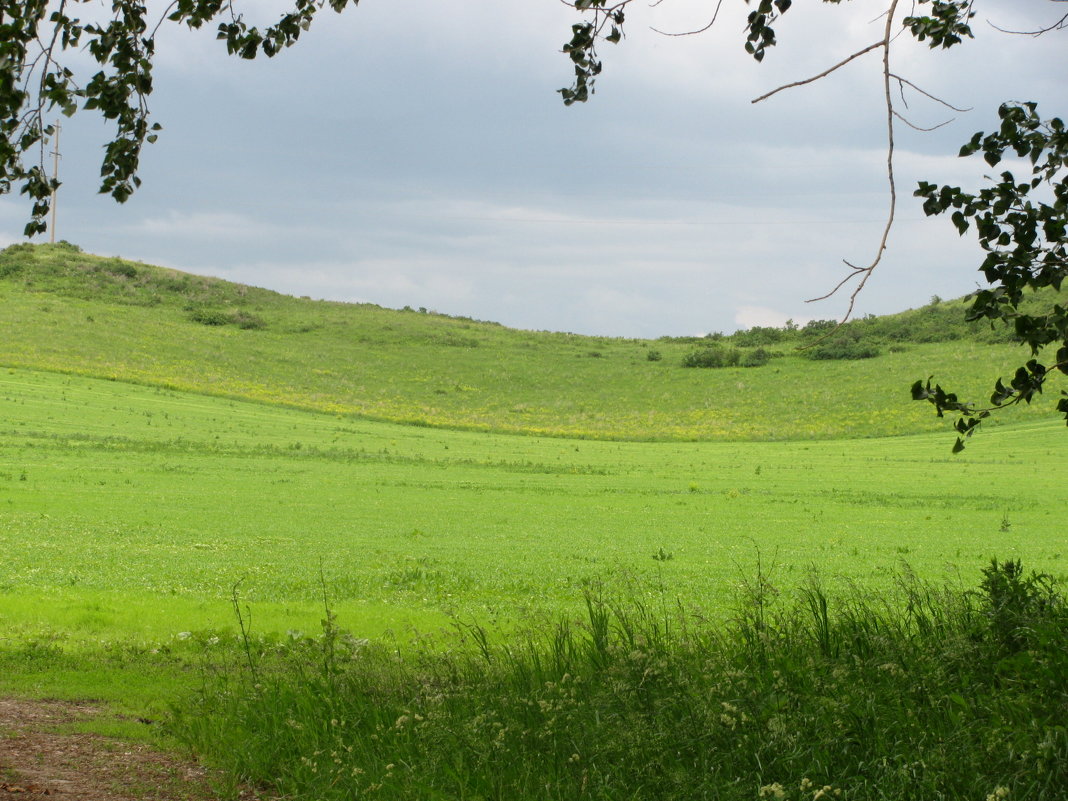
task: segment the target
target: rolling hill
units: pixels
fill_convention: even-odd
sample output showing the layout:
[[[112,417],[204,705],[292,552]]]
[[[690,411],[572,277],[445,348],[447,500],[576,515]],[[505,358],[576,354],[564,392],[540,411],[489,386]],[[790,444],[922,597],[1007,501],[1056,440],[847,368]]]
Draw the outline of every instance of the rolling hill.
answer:
[[[376,420],[458,429],[615,440],[781,440],[879,436],[947,430],[926,405],[908,400],[912,381],[933,374],[964,397],[985,398],[995,377],[1014,367],[1022,352],[1001,333],[964,324],[959,301],[851,323],[812,351],[796,350],[829,330],[824,323],[797,329],[755,329],[730,336],[641,340],[513,330],[497,324],[413,310],[312,300],[128,261],[85,254],[71,244],[12,246],[0,253],[0,365],[78,374]],[[686,370],[683,360],[710,350],[759,366]],[[1017,421],[1045,412],[1040,406],[1003,416]]]

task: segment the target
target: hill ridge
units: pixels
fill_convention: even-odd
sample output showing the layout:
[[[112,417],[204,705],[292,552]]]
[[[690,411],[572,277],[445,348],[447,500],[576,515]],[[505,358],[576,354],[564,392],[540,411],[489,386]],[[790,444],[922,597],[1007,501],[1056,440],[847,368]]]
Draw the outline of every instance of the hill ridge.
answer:
[[[906,400],[910,382],[932,373],[952,374],[956,385],[984,396],[993,377],[1010,366],[1016,349],[1004,333],[965,323],[959,302],[939,303],[895,315],[852,321],[838,330],[818,349],[800,354],[795,347],[825,335],[834,323],[820,320],[802,327],[750,329],[730,335],[649,340],[516,330],[495,323],[428,312],[291,297],[274,291],[124,260],[84,254],[75,245],[14,245],[0,252],[0,287],[7,338],[0,345],[0,365],[81,374],[400,423],[525,434],[623,440],[772,440],[872,436],[940,430],[944,426],[924,407]],[[685,369],[685,363],[723,369]]]

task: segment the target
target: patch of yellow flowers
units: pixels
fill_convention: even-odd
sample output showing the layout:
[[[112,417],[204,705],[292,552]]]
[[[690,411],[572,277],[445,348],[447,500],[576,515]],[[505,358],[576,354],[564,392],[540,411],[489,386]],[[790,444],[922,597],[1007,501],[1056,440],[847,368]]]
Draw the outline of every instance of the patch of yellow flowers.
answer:
[[[818,786],[805,776],[798,785],[798,798],[811,797],[811,801],[819,801],[825,799],[840,798],[843,793],[842,788],[835,788],[831,785]],[[790,795],[788,789],[777,782],[759,787],[759,799],[787,799]]]

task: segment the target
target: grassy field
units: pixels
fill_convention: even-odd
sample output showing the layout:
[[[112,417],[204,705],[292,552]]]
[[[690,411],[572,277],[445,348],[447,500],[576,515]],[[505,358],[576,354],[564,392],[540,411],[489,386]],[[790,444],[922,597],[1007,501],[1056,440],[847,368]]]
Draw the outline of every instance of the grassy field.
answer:
[[[291,798],[650,799],[1060,799],[1068,789],[1068,666],[1063,647],[1068,608],[1046,579],[1015,572],[1014,558],[1061,581],[1068,575],[1059,503],[1064,494],[1063,425],[1038,406],[996,419],[956,457],[946,423],[904,397],[917,371],[947,371],[978,391],[1019,351],[978,338],[937,342],[905,341],[947,311],[940,306],[849,330],[883,331],[876,359],[812,361],[785,347],[762,368],[685,369],[680,361],[695,349],[721,344],[749,354],[764,340],[797,335],[755,330],[726,340],[613,340],[528,332],[425,313],[301,300],[58,247],[8,248],[0,260],[0,693],[101,699],[131,714],[106,724],[126,737],[176,737],[229,775]],[[144,716],[168,721],[156,734],[133,722]]]
[[[709,341],[611,339],[556,333],[516,331],[494,324],[421,312],[290,298],[269,291],[81,253],[71,246],[15,246],[0,254],[0,365],[75,373],[379,420],[475,430],[601,439],[754,441],[883,436],[948,430],[926,404],[908,401],[910,383],[933,374],[963,397],[986,399],[995,378],[1012,368],[1024,354],[1017,346],[958,339],[948,342],[890,341],[878,358],[814,362],[799,355],[791,342],[767,346],[777,356],[762,368],[684,369],[682,359]],[[934,320],[956,337],[962,311],[940,308]],[[1009,420],[1040,419],[1049,409],[1041,404],[1006,414]],[[858,333],[873,326],[858,320]]]
[[[809,568],[877,587],[904,561],[928,577],[956,568],[973,575],[988,557],[1024,554],[1031,565],[1063,574],[1064,539],[1055,519],[1062,482],[1054,422],[993,429],[961,456],[949,456],[944,434],[869,440],[782,443],[621,443],[481,434],[378,423],[81,377],[11,369],[0,374],[0,516],[0,589],[5,594],[0,621],[7,631],[88,639],[166,639],[185,631],[232,626],[229,595],[239,581],[242,597],[255,604],[260,629],[315,628],[321,613],[320,565],[331,597],[349,627],[366,636],[409,627],[436,628],[457,617],[487,622],[574,606],[590,581],[664,585],[670,594],[716,605],[762,555],[784,584],[797,584]]]

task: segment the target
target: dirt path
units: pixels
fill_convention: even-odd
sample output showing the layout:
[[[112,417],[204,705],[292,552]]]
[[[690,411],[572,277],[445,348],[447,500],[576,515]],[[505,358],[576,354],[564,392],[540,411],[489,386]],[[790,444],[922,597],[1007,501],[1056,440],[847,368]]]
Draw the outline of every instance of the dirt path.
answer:
[[[0,801],[17,801],[48,797],[72,801],[198,801],[214,799],[206,770],[193,763],[183,762],[172,755],[157,752],[147,746],[94,734],[65,732],[68,724],[109,714],[99,707],[67,702],[0,699]],[[254,799],[254,794],[241,793],[241,798]]]

